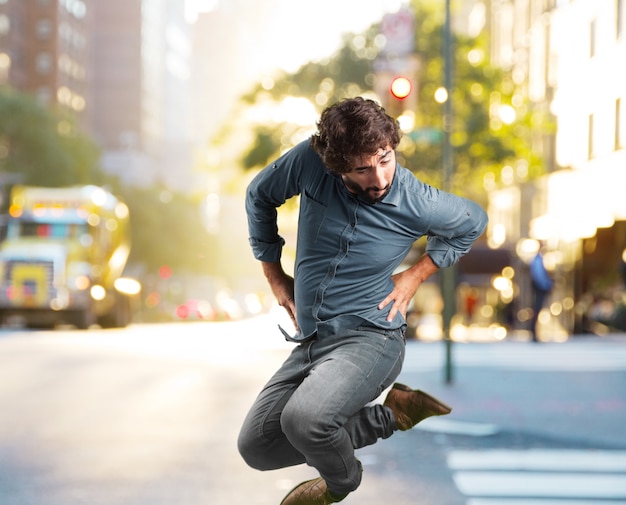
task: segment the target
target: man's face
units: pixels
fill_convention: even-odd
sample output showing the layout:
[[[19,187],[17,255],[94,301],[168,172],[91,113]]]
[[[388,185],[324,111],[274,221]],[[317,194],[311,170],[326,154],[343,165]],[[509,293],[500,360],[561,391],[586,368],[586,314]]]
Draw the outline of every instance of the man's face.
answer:
[[[381,201],[389,191],[395,174],[396,164],[396,159],[394,150],[389,146],[379,150],[373,155],[366,155],[356,158],[353,162],[349,172],[342,174],[342,178],[348,190],[370,203],[375,203]]]

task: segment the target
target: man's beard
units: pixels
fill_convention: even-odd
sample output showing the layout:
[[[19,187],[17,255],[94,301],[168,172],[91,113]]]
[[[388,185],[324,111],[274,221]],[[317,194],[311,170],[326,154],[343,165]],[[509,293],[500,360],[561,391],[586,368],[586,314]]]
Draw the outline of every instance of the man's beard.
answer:
[[[358,185],[347,179],[344,179],[344,183],[349,190],[356,195],[361,199],[366,202],[370,204],[375,204],[383,200],[385,196],[389,193],[390,185],[382,189],[383,192],[374,196],[374,193],[381,191],[381,188],[374,187],[370,187],[363,189]]]

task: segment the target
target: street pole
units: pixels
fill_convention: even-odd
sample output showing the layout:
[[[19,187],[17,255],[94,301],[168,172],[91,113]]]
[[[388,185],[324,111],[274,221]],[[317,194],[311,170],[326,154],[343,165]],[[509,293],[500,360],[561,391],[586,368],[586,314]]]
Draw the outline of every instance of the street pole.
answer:
[[[453,156],[451,145],[452,113],[452,47],[451,24],[451,13],[450,0],[445,0],[444,48],[444,85],[447,93],[447,97],[444,103],[443,132],[443,155],[444,189],[448,192],[452,190]],[[452,266],[441,270],[441,287],[444,304],[442,317],[443,321],[443,334],[445,346],[445,382],[450,385],[453,381],[452,342],[450,333],[451,321],[455,312],[456,268]]]

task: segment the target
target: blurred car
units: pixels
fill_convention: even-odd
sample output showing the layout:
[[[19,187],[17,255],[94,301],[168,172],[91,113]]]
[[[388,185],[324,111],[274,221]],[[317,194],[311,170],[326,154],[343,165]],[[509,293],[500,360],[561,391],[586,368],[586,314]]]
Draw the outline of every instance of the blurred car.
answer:
[[[175,312],[177,318],[184,320],[202,320],[211,321],[215,320],[217,315],[216,312],[210,303],[206,300],[189,299],[185,302],[177,306]]]

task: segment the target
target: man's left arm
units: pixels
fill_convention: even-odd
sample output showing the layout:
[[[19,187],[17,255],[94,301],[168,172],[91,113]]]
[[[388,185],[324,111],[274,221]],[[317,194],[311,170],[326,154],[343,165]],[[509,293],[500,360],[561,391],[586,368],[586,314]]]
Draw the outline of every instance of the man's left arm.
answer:
[[[391,322],[399,311],[404,317],[411,301],[417,290],[422,283],[439,269],[453,265],[465,254],[469,251],[474,242],[481,236],[485,229],[488,221],[486,213],[478,204],[467,199],[438,190],[436,202],[431,209],[431,225],[428,231],[428,241],[425,254],[411,267],[391,277],[395,287],[390,294],[380,303],[378,308],[382,309],[393,302],[387,320]]]
[[[469,251],[474,243],[485,231],[488,220],[486,213],[478,204],[470,200],[448,193],[440,191],[431,214],[431,224],[428,231],[428,239],[426,247],[426,252],[440,269],[454,264]]]
[[[437,266],[433,261],[428,254],[424,254],[414,265],[407,269],[392,276],[392,280],[394,284],[394,288],[380,304],[377,309],[381,310],[388,305],[393,303],[388,315],[387,320],[391,322],[399,311],[406,319],[407,311],[411,301],[417,290],[424,281],[438,270]]]

